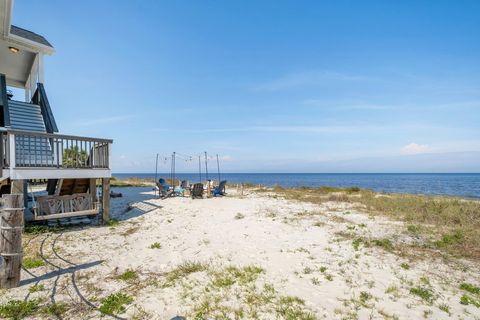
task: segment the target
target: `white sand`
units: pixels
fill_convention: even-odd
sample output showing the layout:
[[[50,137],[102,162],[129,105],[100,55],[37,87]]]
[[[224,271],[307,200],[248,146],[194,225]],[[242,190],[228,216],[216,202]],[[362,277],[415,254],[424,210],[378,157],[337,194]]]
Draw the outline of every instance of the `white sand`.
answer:
[[[395,316],[401,319],[480,319],[480,309],[470,305],[459,304],[462,293],[458,285],[463,282],[480,284],[480,269],[478,264],[466,261],[436,261],[432,258],[407,260],[376,246],[354,248],[351,239],[340,236],[337,232],[354,232],[359,236],[379,238],[392,237],[394,244],[411,242],[416,240],[398,230],[405,230],[403,224],[357,212],[346,203],[330,203],[319,205],[282,200],[266,195],[253,194],[240,197],[233,191],[228,197],[198,200],[186,198],[153,199],[151,188],[119,188],[125,197],[112,200],[113,216],[121,220],[117,227],[87,227],[58,234],[40,234],[26,246],[39,246],[49,265],[22,272],[23,286],[2,293],[1,303],[14,299],[24,299],[28,294],[28,288],[38,282],[32,276],[48,275],[38,283],[44,284],[44,290],[30,294],[29,298],[42,297],[49,301],[65,303],[69,308],[64,318],[100,318],[100,313],[94,308],[100,306],[100,299],[112,293],[122,291],[135,298],[122,318],[170,319],[178,315],[188,316],[203,297],[214,297],[214,292],[204,291],[211,275],[204,272],[194,273],[170,287],[161,286],[163,275],[185,261],[206,262],[212,270],[231,265],[241,266],[254,265],[265,269],[256,282],[273,284],[278,296],[297,296],[305,301],[304,309],[313,312],[318,318],[337,319],[387,319]],[[225,290],[215,294],[222,297],[220,303],[238,308],[243,305],[241,293]],[[427,287],[434,296],[434,301],[430,304],[410,292],[411,287]],[[140,278],[132,283],[119,280],[115,277],[128,269],[137,271]],[[278,314],[273,310],[260,313],[259,319],[277,319]],[[149,245],[156,242],[161,244],[161,249],[150,249]],[[448,306],[450,315],[438,307],[443,304]],[[410,265],[409,271],[399,267],[404,262]],[[126,211],[127,203],[132,203],[133,210]],[[66,273],[59,275],[54,272],[61,268]],[[386,293],[388,287],[395,287],[394,292]],[[367,298],[362,304],[361,291]],[[239,213],[243,218],[234,218]],[[319,267],[327,268],[323,273]]]

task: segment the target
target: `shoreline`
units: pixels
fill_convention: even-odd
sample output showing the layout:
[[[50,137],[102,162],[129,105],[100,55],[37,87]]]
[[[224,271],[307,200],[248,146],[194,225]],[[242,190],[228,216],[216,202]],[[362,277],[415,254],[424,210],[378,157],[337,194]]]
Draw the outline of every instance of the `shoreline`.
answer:
[[[314,186],[288,186],[284,187],[279,185],[267,185],[251,183],[245,182],[247,183],[227,183],[228,186],[236,188],[242,185],[247,188],[259,188],[272,189],[276,188],[297,190],[316,190],[327,189],[336,190],[340,192],[348,190],[353,188],[365,191],[381,194],[402,195],[406,195],[430,197],[442,197],[456,199],[462,199],[476,201],[480,201],[480,196],[466,196],[446,194],[436,194],[414,193],[391,192],[381,191],[376,191],[372,189],[358,187],[353,185],[348,187],[338,187],[326,185]],[[121,178],[115,177],[113,174],[111,181],[111,186],[120,188],[123,187],[143,187],[148,186],[155,187],[155,182],[153,178],[139,178],[135,177]],[[218,183],[218,179],[213,179],[214,183]],[[177,178],[177,184],[179,184],[181,180]]]

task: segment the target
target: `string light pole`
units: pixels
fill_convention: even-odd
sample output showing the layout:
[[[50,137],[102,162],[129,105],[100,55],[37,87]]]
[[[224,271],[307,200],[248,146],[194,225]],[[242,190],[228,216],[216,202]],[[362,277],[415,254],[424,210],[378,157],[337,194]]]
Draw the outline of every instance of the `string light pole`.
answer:
[[[220,180],[220,174],[219,161],[219,157],[217,153],[216,155],[217,165],[218,177],[218,181],[219,185],[220,183],[221,178]]]
[[[156,161],[155,176],[155,183],[157,183],[158,166],[158,164],[159,155],[157,152],[156,157]],[[155,187],[154,191],[155,189],[155,198],[157,195],[157,190]]]
[[[202,179],[201,166],[201,155],[198,156],[199,172],[199,181],[201,184]]]
[[[205,160],[206,176],[206,177],[207,182],[209,178],[208,175],[208,164],[207,157],[207,153],[206,151],[204,152],[205,156]]]

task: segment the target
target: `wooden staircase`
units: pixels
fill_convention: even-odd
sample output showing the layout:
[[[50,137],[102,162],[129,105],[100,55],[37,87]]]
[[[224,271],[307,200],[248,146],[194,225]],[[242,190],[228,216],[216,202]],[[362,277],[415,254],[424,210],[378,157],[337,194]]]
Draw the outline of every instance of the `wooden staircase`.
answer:
[[[89,189],[90,185],[90,179],[86,178],[84,179],[64,179],[60,180],[61,185],[59,187],[58,195],[62,196],[65,195],[70,195],[83,193],[87,193]]]

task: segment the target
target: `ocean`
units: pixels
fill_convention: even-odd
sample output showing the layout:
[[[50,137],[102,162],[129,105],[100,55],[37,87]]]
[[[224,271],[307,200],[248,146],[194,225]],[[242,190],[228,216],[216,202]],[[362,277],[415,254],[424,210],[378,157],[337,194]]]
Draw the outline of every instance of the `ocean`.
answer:
[[[302,186],[311,187],[327,186],[340,187],[348,187],[355,186],[380,192],[434,195],[445,195],[472,198],[480,198],[480,173],[454,173],[450,174],[408,173],[330,173],[222,173],[220,178],[231,183],[248,183],[268,186],[279,185],[283,187],[298,187]],[[132,177],[153,179],[156,174],[142,173],[114,173],[113,176],[121,179]],[[192,182],[199,182],[199,173],[177,173],[175,178]],[[218,180],[218,174],[212,173],[208,178]],[[157,176],[169,178],[171,173],[162,173]],[[205,180],[205,173],[202,173],[202,180]]]

